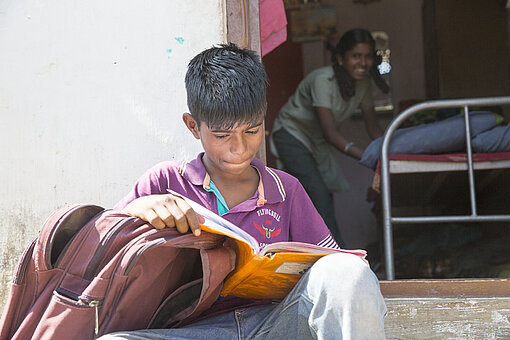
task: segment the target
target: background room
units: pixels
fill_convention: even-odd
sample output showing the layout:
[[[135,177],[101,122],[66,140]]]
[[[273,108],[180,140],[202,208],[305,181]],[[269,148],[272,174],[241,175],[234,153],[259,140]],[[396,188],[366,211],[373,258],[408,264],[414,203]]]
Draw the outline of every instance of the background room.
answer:
[[[506,96],[510,93],[510,76],[508,34],[508,9],[505,1],[480,2],[475,0],[462,1],[458,0],[373,0],[335,1],[331,0],[309,1],[285,0],[288,40],[262,58],[269,76],[268,109],[266,124],[266,136],[270,132],[274,118],[302,79],[314,69],[331,64],[327,43],[335,44],[341,34],[354,27],[364,28],[372,32],[385,62],[383,76],[390,85],[390,93],[386,95],[373,90],[379,126],[385,128],[397,114],[411,105],[425,100]],[[343,238],[349,248],[366,248],[381,257],[381,226],[380,197],[370,191],[375,172],[338,152],[343,171],[350,184],[349,191],[334,194],[335,211]],[[451,188],[443,188],[457,197],[452,201],[446,192],[436,191],[432,196],[424,190],[430,187],[433,180],[426,176],[409,178],[401,175],[398,183],[403,189],[395,191],[395,211],[404,215],[412,212],[438,209],[443,212],[461,210],[468,197],[464,184],[468,179],[459,175],[454,179],[446,178]],[[370,142],[361,115],[354,115],[340,127],[341,132],[361,146],[366,147]],[[489,186],[481,192],[480,205],[501,211],[501,202],[506,194]],[[405,237],[404,244],[428,236],[422,234],[422,229],[436,230],[437,226],[402,226],[395,235],[397,245],[400,237]],[[423,259],[419,269],[402,275],[427,276],[430,259]],[[508,185],[508,181],[503,181],[505,171],[501,170],[493,180],[484,183]],[[462,246],[486,237],[475,230]],[[274,167],[276,161],[269,151],[268,138],[266,138],[267,164]],[[493,108],[509,121],[510,107]],[[449,226],[446,230],[454,233],[456,226]]]

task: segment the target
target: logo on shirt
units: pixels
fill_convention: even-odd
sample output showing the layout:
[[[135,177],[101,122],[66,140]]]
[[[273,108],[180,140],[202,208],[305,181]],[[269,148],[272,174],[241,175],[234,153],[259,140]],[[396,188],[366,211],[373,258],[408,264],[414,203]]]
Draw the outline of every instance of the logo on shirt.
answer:
[[[273,218],[278,222],[280,222],[280,218],[281,218],[279,214],[272,210],[267,208],[262,208],[257,211],[257,215],[259,216],[268,215]]]
[[[253,222],[253,223],[255,227],[264,237],[268,239],[272,239],[277,236],[281,233],[281,228],[279,228],[275,227],[271,228],[272,224],[272,221],[266,219],[266,224],[261,226],[255,222]]]

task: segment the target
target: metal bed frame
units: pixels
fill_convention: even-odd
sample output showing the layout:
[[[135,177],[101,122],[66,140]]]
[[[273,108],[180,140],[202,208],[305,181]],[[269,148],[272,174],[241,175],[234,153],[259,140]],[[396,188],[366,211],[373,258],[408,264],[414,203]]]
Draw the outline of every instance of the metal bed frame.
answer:
[[[478,215],[475,192],[474,166],[473,165],[471,141],[469,106],[476,106],[505,105],[510,105],[510,97],[492,97],[488,98],[481,98],[431,101],[418,104],[407,109],[397,116],[389,125],[384,135],[381,150],[381,186],[383,217],[383,230],[386,276],[387,280],[395,280],[392,224],[444,223],[447,222],[491,222],[510,221],[510,215]],[[391,212],[390,173],[389,147],[393,135],[397,128],[409,117],[419,112],[424,110],[444,108],[452,108],[455,107],[461,107],[464,111],[464,117],[466,136],[467,170],[468,171],[471,215],[439,216],[403,217],[392,217]]]

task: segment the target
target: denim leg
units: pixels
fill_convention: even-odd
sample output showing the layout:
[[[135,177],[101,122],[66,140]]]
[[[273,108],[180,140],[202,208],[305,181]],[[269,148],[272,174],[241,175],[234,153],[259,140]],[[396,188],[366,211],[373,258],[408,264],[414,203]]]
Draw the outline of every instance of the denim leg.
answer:
[[[278,304],[270,304],[238,309],[233,312],[229,312],[201,320],[181,328],[163,329],[148,329],[133,331],[125,331],[117,332],[102,336],[97,340],[117,340],[121,339],[132,340],[166,340],[170,339],[174,340],[214,340],[218,339],[225,340],[233,339],[238,340],[250,339],[249,334],[251,334],[271,312]]]
[[[170,339],[174,340],[202,340],[225,339],[238,339],[238,329],[236,325],[236,320],[234,312],[222,314],[196,322],[181,328],[163,329],[148,329],[133,331],[122,331],[109,334],[102,336],[97,340],[117,340],[121,339],[130,340],[166,340]]]
[[[377,278],[367,265],[357,256],[349,254],[333,254],[320,259],[303,277],[292,291],[253,333],[249,338],[258,339],[354,339],[358,340],[369,339],[384,339],[384,318],[386,311],[384,300],[381,294]]]

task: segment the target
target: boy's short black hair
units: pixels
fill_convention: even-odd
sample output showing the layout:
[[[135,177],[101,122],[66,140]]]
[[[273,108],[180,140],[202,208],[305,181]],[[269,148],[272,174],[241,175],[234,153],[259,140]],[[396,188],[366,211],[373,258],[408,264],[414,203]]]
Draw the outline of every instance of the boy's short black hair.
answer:
[[[265,116],[266,108],[266,73],[264,67],[256,53],[250,50],[238,47],[233,43],[216,46],[208,49],[195,56],[189,63],[185,79],[187,94],[187,103],[191,114],[200,126],[200,122],[204,122],[209,127],[231,128],[239,124],[257,124]]]

